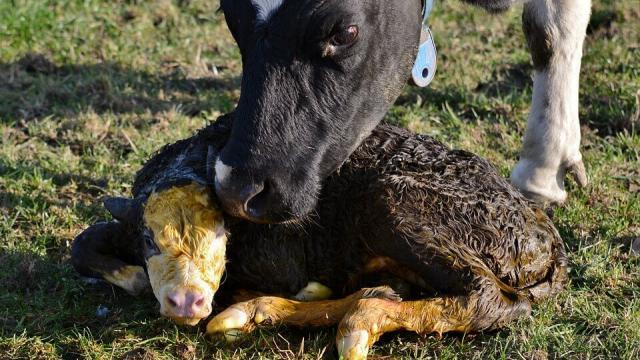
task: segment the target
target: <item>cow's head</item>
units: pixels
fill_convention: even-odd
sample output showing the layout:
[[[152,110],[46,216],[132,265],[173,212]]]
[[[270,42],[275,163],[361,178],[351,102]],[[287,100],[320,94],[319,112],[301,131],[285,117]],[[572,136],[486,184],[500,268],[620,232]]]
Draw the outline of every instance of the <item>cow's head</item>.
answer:
[[[222,214],[211,200],[207,187],[193,184],[173,187],[151,194],[146,201],[121,199],[111,199],[105,202],[106,208],[120,221],[138,227],[137,235],[141,241],[141,250],[145,259],[152,290],[160,305],[161,314],[172,319],[179,324],[194,325],[211,313],[214,295],[220,284],[225,266],[226,236]]]
[[[235,114],[231,135],[216,161],[216,191],[225,210],[234,215],[258,222],[277,222],[304,216],[315,206],[321,181],[340,166],[379,122],[397,97],[410,75],[420,38],[421,0],[222,0],[221,5],[229,27],[241,51],[243,63],[242,91]]]

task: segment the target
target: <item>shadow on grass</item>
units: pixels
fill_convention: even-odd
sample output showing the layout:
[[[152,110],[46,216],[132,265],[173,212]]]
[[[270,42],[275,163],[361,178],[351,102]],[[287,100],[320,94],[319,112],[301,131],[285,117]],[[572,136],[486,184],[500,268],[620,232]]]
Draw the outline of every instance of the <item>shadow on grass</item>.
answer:
[[[412,86],[407,88],[396,104],[402,106],[409,106],[423,101],[433,105],[439,109],[443,109],[447,106],[463,121],[474,122],[481,119],[492,123],[502,119],[512,122],[520,105],[529,108],[532,94],[532,86],[533,66],[529,63],[515,63],[503,65],[493,69],[489,81],[479,83],[473,91],[460,87],[450,87],[440,90],[434,87],[420,88]],[[589,87],[585,77],[580,95],[580,117],[582,124],[596,131],[599,136],[604,137],[613,135],[623,132],[629,132],[640,126],[632,115],[636,113],[634,97],[621,97],[613,95],[608,88],[596,87]],[[514,127],[518,124],[512,123]]]
[[[474,122],[480,119],[493,122],[503,119],[510,120],[515,116],[514,107],[510,104],[528,102],[531,95],[532,82],[531,77],[532,66],[527,63],[514,63],[499,67],[493,70],[489,81],[479,83],[476,88],[471,90],[461,87],[452,86],[441,89],[434,87],[419,88],[414,86],[409,86],[398,100],[396,105],[406,106],[423,101],[440,109],[444,109],[448,106],[462,121]]]
[[[72,116],[90,109],[98,113],[110,112],[118,114],[129,113],[157,112],[179,107],[185,115],[194,116],[212,109],[232,110],[233,102],[227,92],[239,88],[238,77],[205,78],[189,79],[177,71],[167,75],[161,75],[125,68],[118,64],[108,62],[84,65],[56,65],[42,55],[28,54],[14,63],[0,63],[0,119],[7,121],[27,120],[45,118],[51,116]]]
[[[94,213],[100,205],[98,200],[95,206],[86,206],[79,202],[73,201],[79,199],[76,197],[64,196],[64,195],[53,198],[45,198],[41,196],[31,194],[23,196],[18,196],[4,191],[0,193],[0,209],[4,209],[10,211],[14,210],[19,205],[29,208],[35,208],[40,207],[43,203],[47,207],[54,206],[67,207],[73,205],[84,217]],[[60,173],[51,171],[42,166],[38,166],[38,176],[44,180],[49,180],[58,187],[63,187],[72,183],[76,185],[75,195],[91,198],[96,198],[105,193],[108,182],[106,178],[95,178],[88,176],[63,172]],[[15,178],[17,180],[33,174],[34,167],[25,165],[10,165],[4,159],[0,159],[0,176],[7,179]]]
[[[160,317],[152,294],[134,298],[119,289],[113,287],[105,282],[88,282],[77,274],[66,259],[55,260],[48,256],[42,256],[31,252],[3,251],[0,254],[0,280],[3,290],[0,294],[0,335],[6,337],[26,333],[30,336],[58,334],[70,335],[73,331],[84,328],[102,336],[109,327],[139,322],[157,321]],[[106,316],[101,316],[96,313],[98,306],[106,306],[108,310]],[[109,335],[102,340],[110,341]]]
[[[178,327],[160,316],[157,302],[150,292],[134,298],[123,291],[104,282],[87,282],[77,274],[66,260],[55,261],[50,258],[29,252],[0,252],[0,284],[4,290],[0,292],[0,338],[28,338],[44,337],[47,343],[54,344],[58,355],[65,359],[86,358],[88,349],[86,343],[90,341],[106,345],[117,343],[126,351],[122,358],[137,359],[139,355],[152,355],[160,351],[173,353],[179,358],[195,358],[179,356],[185,352],[193,353],[209,358],[222,348],[236,349],[239,344],[226,345],[223,339],[204,337],[206,321],[195,327]],[[300,331],[280,327],[266,330],[259,330],[240,341],[240,346],[280,354],[282,358],[290,358],[287,354],[295,354],[310,346],[321,348],[326,345],[325,358],[335,359],[333,346],[334,333],[318,329]],[[181,342],[187,339],[197,339],[200,347],[186,347]],[[107,310],[102,314],[98,314],[98,308]],[[216,312],[224,310],[216,306]],[[175,338],[179,330],[180,339]]]
[[[3,336],[19,334],[25,331],[31,335],[49,333],[53,328],[60,329],[89,323],[89,319],[73,313],[83,304],[83,288],[79,280],[74,274],[69,264],[64,261],[55,261],[49,257],[44,257],[34,253],[24,252],[2,252],[0,256],[2,271],[0,275],[0,283],[5,291],[0,296],[0,308],[6,309],[6,313],[0,316],[1,332]]]

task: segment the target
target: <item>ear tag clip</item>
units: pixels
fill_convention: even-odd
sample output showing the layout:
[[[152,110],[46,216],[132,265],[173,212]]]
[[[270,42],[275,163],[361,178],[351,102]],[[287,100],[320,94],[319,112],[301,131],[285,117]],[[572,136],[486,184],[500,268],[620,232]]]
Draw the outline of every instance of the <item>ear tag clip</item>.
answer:
[[[425,87],[429,85],[433,79],[434,79],[437,67],[437,51],[431,30],[428,25],[428,18],[431,12],[433,5],[433,0],[425,0],[423,11],[423,21],[421,33],[421,39],[417,57],[412,70],[412,79],[415,84],[420,87]]]

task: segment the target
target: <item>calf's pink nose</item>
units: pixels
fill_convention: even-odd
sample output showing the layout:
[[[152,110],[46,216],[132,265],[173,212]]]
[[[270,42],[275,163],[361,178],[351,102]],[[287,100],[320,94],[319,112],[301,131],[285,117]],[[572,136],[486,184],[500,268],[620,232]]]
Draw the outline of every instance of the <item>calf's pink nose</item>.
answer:
[[[190,291],[183,292],[175,291],[168,294],[166,301],[168,313],[169,316],[179,318],[190,318],[199,317],[206,308],[205,297],[201,293]]]

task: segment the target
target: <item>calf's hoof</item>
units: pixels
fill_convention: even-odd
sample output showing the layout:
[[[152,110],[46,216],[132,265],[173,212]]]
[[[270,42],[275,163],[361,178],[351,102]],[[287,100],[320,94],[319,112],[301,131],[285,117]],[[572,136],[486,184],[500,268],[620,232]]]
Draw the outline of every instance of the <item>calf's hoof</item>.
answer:
[[[207,334],[222,334],[228,343],[232,343],[241,339],[244,335],[251,330],[246,327],[249,320],[248,316],[245,312],[234,305],[216,316],[207,324]]]
[[[249,301],[238,303],[233,305],[214,317],[207,325],[207,334],[223,334],[228,341],[235,341],[243,334],[253,331],[257,326],[262,325],[266,326],[274,324],[283,318],[291,309],[291,305],[289,301],[285,299],[274,297],[261,297]]]
[[[207,334],[224,334],[229,331],[232,334],[237,334],[246,329],[249,321],[249,316],[243,307],[244,303],[236,304],[217,315],[207,324]]]
[[[113,272],[103,274],[104,279],[110,283],[123,289],[132,296],[137,296],[144,292],[150,288],[150,283],[147,275],[143,267],[130,265],[131,266],[125,266]]]
[[[345,360],[363,360],[367,358],[369,347],[369,333],[365,330],[358,330],[345,335],[337,339],[336,342],[339,358]]]

